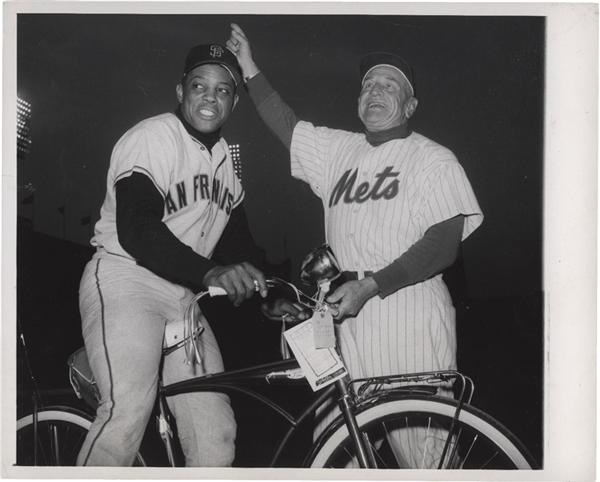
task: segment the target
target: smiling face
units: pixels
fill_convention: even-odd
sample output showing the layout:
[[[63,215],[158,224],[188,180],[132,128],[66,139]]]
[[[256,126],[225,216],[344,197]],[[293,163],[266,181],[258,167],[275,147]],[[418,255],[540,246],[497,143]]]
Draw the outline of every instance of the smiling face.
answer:
[[[228,72],[222,67],[216,64],[205,64],[197,67],[188,73],[181,83],[177,85],[176,92],[183,116],[194,128],[203,133],[211,133],[217,131],[226,121],[237,102],[238,98],[235,92],[235,84]]]
[[[410,85],[402,74],[396,68],[381,65],[372,69],[364,78],[358,101],[358,115],[368,131],[375,132],[405,124],[417,108],[417,99],[413,96]]]

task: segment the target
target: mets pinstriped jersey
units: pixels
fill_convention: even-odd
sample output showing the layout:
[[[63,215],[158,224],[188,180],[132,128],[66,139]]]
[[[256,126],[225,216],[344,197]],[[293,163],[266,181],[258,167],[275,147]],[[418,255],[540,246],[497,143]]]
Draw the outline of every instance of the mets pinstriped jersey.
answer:
[[[205,146],[189,134],[174,113],[166,113],[142,121],[125,133],[117,143],[112,153],[107,179],[107,193],[101,209],[101,217],[96,225],[92,245],[103,248],[109,253],[132,258],[119,244],[117,235],[115,185],[118,181],[136,172],[148,176],[164,199],[164,212],[162,220],[177,238],[202,256],[210,258],[229,218],[231,211],[243,200],[244,191],[235,173],[227,143],[221,138],[212,149],[212,156]]]
[[[326,241],[330,244],[343,270],[358,271],[376,271],[390,264],[421,238],[432,225],[462,214],[465,218],[462,240],[481,224],[483,216],[464,171],[451,151],[415,132],[402,139],[394,139],[376,147],[370,145],[362,134],[321,127],[302,121],[295,127],[291,147],[291,165],[292,175],[308,183],[322,201],[325,214]],[[338,325],[338,340],[342,354],[353,377],[371,376],[454,368],[456,363],[455,316],[451,298],[441,276],[437,276],[401,289],[383,299],[377,296],[367,302],[356,317],[348,319]]]

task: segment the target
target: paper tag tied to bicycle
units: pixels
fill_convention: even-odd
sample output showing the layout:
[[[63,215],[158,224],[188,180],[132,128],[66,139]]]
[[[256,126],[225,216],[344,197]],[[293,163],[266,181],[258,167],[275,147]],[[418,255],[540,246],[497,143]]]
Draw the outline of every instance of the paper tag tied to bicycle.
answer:
[[[318,284],[317,301],[312,319],[313,331],[315,346],[317,348],[334,348],[336,343],[333,317],[328,306],[324,301],[325,297],[330,289],[330,281],[325,281]]]
[[[317,348],[330,348],[335,347],[336,341],[333,317],[330,310],[329,310],[326,305],[315,311],[312,318],[313,334],[315,346]]]
[[[316,391],[327,386],[346,375],[347,371],[340,357],[335,348],[335,336],[332,316],[329,310],[325,307],[315,311],[312,318],[284,332],[285,337],[292,351],[313,391]],[[324,347],[316,347],[317,341]],[[323,326],[330,323],[331,333],[328,326]]]

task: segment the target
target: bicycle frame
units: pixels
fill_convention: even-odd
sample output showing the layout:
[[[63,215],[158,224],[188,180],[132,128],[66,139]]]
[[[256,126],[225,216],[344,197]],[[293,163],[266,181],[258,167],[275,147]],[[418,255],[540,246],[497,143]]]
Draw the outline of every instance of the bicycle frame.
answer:
[[[304,423],[314,410],[335,392],[335,386],[331,385],[322,390],[298,415],[293,415],[281,405],[247,385],[254,383],[261,385],[270,384],[280,386],[303,383],[303,378],[296,376],[299,366],[295,359],[289,359],[242,369],[206,375],[159,387],[159,398],[164,399],[168,397],[184,393],[212,391],[230,394],[235,392],[244,394],[262,403],[283,418],[290,426],[279,443],[270,462],[269,467],[274,467],[288,442],[297,429]]]
[[[337,393],[342,416],[333,425],[346,424],[355,447],[359,464],[365,468],[376,466],[368,449],[368,445],[359,432],[355,417],[356,413],[365,407],[387,397],[417,393],[433,395],[437,390],[432,383],[443,383],[458,379],[460,383],[459,402],[454,419],[457,421],[462,405],[470,401],[474,388],[472,380],[455,371],[444,371],[376,377],[352,380],[348,378],[340,380],[319,392],[298,415],[293,415],[279,404],[247,385],[254,383],[260,385],[286,385],[303,383],[303,378],[298,375],[299,364],[293,359],[289,359],[232,371],[206,375],[159,387],[159,406],[162,412],[166,397],[187,393],[209,391],[227,393],[242,393],[253,398],[269,408],[286,420],[290,427],[279,442],[268,467],[274,467],[291,437],[316,409],[329,398]],[[397,384],[424,383],[432,386],[397,386]],[[447,442],[440,464],[442,464],[448,448]],[[354,386],[359,387],[355,393]],[[172,461],[172,453],[168,456]],[[386,388],[391,385],[396,388]]]
[[[237,370],[205,375],[163,386],[161,378],[158,385],[157,401],[159,412],[159,431],[164,444],[170,464],[175,466],[175,459],[172,447],[172,432],[169,422],[169,413],[166,402],[167,397],[185,393],[199,392],[242,393],[258,401],[285,419],[290,426],[277,447],[269,466],[275,466],[288,442],[297,429],[302,425],[317,408],[330,398],[335,398],[342,415],[338,420],[346,425],[351,438],[359,465],[364,468],[377,467],[367,437],[359,430],[356,417],[361,405],[371,399],[376,400],[382,389],[387,385],[396,386],[400,383],[443,382],[459,378],[462,382],[460,401],[453,420],[457,420],[465,396],[466,378],[456,372],[438,372],[387,376],[356,380],[352,380],[347,376],[337,381],[316,394],[300,414],[294,415],[270,398],[249,387],[249,383],[285,385],[290,384],[297,384],[304,378],[296,360],[290,359]],[[206,295],[215,296],[225,294],[224,290],[209,287],[208,291],[199,293],[191,300],[186,311],[184,333],[188,333],[184,340],[193,339],[199,328],[195,325],[197,301]],[[299,302],[301,296],[309,298],[289,283],[279,280],[279,282],[294,288]],[[197,355],[197,347],[193,344],[189,347],[191,355]],[[165,353],[181,347],[181,341],[178,345],[165,349]],[[448,437],[440,465],[445,457],[449,442]],[[406,394],[406,388],[393,388],[392,392],[401,391]],[[469,399],[472,393],[472,383],[469,379],[470,386]],[[162,374],[163,356],[159,370]],[[358,394],[353,388],[358,384]],[[270,280],[270,286],[278,281]]]

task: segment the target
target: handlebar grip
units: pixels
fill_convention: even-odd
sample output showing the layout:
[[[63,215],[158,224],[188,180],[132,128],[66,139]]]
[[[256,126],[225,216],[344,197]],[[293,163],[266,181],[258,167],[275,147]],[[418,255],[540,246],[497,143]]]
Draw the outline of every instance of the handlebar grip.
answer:
[[[211,297],[228,295],[224,288],[213,286],[208,286],[208,292]]]

